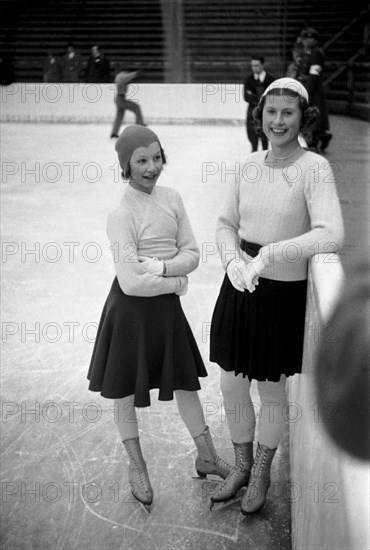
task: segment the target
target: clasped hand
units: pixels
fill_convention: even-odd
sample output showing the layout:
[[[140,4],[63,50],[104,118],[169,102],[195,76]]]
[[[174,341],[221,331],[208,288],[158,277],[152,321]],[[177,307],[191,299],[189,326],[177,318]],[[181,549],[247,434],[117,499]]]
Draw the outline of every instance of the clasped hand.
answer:
[[[155,257],[152,258],[144,256],[138,256],[139,261],[146,271],[154,275],[161,276],[163,276],[164,272],[164,261],[162,261]]]
[[[251,293],[255,290],[259,283],[258,279],[263,268],[263,264],[259,261],[246,263],[241,259],[238,261],[234,259],[229,262],[227,269],[227,274],[231,283],[236,290],[243,292],[247,289]]]
[[[162,261],[155,257],[138,256],[140,263],[148,273],[158,276],[163,276],[165,269],[165,265],[164,261]],[[185,276],[179,276],[178,279],[180,286],[180,288],[174,293],[180,296],[184,296],[187,292],[188,286],[188,278],[185,274]]]

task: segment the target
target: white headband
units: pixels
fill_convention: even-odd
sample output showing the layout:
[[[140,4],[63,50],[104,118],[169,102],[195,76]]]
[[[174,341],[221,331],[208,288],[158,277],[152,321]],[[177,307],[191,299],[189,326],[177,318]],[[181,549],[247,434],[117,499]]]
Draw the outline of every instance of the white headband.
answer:
[[[286,77],[284,78],[278,79],[273,82],[267,87],[262,96],[263,97],[267,95],[271,90],[276,89],[287,89],[291,91],[296,93],[303,98],[309,103],[309,98],[308,93],[305,87],[298,81],[292,78]]]

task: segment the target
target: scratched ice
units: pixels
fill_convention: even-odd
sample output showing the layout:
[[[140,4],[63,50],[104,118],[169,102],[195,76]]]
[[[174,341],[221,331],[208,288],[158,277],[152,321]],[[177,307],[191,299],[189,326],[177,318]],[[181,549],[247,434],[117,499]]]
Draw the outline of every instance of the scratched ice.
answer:
[[[7,253],[3,264],[3,298],[2,302],[3,340],[2,382],[3,420],[2,471],[3,495],[3,545],[16,548],[111,549],[197,548],[201,549],[290,548],[290,506],[286,482],[288,478],[288,433],[273,465],[274,491],[263,511],[257,517],[241,520],[238,500],[210,512],[208,499],[217,482],[194,480],[195,447],[179,416],[175,403],[159,403],[153,390],[151,410],[139,411],[142,444],[155,494],[152,510],[148,516],[130,494],[127,479],[127,461],[113,421],[112,403],[87,390],[86,374],[97,322],[114,274],[105,227],[107,213],[117,205],[122,188],[108,125],[4,124],[2,131],[2,160],[18,170],[2,180],[2,234]],[[153,127],[160,136],[169,161],[159,183],[180,190],[203,256],[199,268],[190,276],[189,293],[181,300],[210,375],[202,381],[201,401],[208,403],[207,418],[219,453],[232,462],[232,447],[221,408],[218,367],[208,361],[209,323],[223,273],[213,246],[216,218],[228,183],[238,177],[249,147],[243,126],[166,126]],[[358,186],[346,186],[346,181],[366,181],[356,155],[343,164],[339,185],[347,227],[347,248],[360,241],[361,231],[357,223],[368,207]],[[340,162],[345,156],[345,136],[365,135],[365,123],[346,119],[345,129],[342,117],[333,117],[333,132],[343,140],[332,147],[331,160]]]

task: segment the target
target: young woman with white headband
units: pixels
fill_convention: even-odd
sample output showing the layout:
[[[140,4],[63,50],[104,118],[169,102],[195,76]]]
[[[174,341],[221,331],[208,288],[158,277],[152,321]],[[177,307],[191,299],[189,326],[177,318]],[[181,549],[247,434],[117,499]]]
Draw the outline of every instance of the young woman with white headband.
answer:
[[[301,372],[304,330],[308,258],[317,253],[337,252],[342,245],[344,236],[342,217],[332,168],[324,157],[300,147],[298,136],[306,130],[315,117],[315,110],[310,108],[307,90],[297,81],[291,78],[282,78],[275,81],[267,88],[254,112],[256,124],[261,127],[271,145],[271,150],[252,153],[247,159],[241,180],[229,186],[226,200],[217,223],[217,241],[222,263],[226,273],[214,311],[211,326],[210,360],[221,366],[221,385],[227,419],[236,459],[236,467],[211,497],[213,504],[233,498],[241,487],[248,487],[241,502],[241,511],[245,514],[257,512],[264,504],[270,483],[270,467],[287,421],[286,378]],[[261,402],[255,458],[253,454],[253,444],[255,439],[256,415],[250,395],[251,380],[256,380]]]

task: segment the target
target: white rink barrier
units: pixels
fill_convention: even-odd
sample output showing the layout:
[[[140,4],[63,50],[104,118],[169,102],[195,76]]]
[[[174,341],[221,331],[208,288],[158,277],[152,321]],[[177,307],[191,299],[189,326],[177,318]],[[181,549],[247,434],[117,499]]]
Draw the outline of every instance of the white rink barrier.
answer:
[[[1,87],[1,122],[52,122],[75,123],[111,123],[115,115],[115,106],[114,102],[115,90],[114,84],[73,84],[16,83]],[[140,104],[145,120],[149,123],[201,123],[244,124],[248,104],[243,100],[243,86],[239,84],[150,84],[131,83],[128,89],[126,98]],[[125,122],[131,123],[135,121],[134,114],[127,110],[125,114]]]
[[[294,414],[290,421],[290,450],[292,521],[292,550],[326,550],[330,549],[349,550],[368,548],[369,530],[368,519],[369,515],[368,503],[369,471],[368,464],[350,456],[334,444],[329,437],[324,423],[331,420],[319,412],[314,382],[315,357],[321,340],[321,330],[330,320],[330,315],[342,291],[344,280],[344,274],[339,257],[332,254],[327,258],[324,253],[313,257],[310,262],[307,303],[305,341],[302,374],[294,377],[289,382],[289,402]]]

